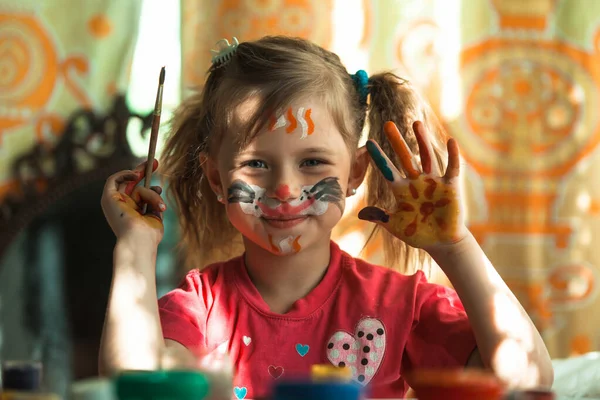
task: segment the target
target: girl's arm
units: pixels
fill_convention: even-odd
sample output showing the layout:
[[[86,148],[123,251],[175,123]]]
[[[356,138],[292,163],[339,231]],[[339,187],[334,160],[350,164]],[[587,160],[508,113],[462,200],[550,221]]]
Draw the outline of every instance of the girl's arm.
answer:
[[[474,366],[481,365],[492,369],[499,377],[512,386],[523,386],[527,387],[538,386],[551,387],[553,382],[553,369],[549,354],[539,333],[526,312],[499,275],[473,236],[470,233],[458,243],[428,249],[429,253],[447,275],[461,300],[470,320],[478,346],[478,349],[469,360],[469,364]]]
[[[140,237],[119,239],[114,251],[114,272],[100,348],[99,371],[101,375],[112,375],[124,370],[149,370],[161,368],[185,367],[191,368],[196,366],[196,360],[191,351],[180,344],[170,340],[164,340],[159,316],[155,274],[156,250],[144,243]]]
[[[165,344],[163,339],[158,310],[155,278],[156,246],[145,244],[143,238],[130,236],[118,240],[114,250],[114,268],[113,277],[101,343],[99,371],[102,375],[113,374],[123,370],[148,370],[158,368]]]
[[[389,211],[371,206],[363,208],[359,213],[359,218],[375,222],[408,245],[426,250],[435,260],[451,281],[465,308],[472,326],[479,349],[470,360],[470,364],[476,364],[481,361],[511,386],[552,386],[553,370],[548,352],[537,330],[525,311],[500,277],[466,226],[459,182],[460,158],[458,143],[453,139],[447,140],[448,164],[443,177],[433,173],[432,162],[435,158],[427,131],[423,123],[418,121],[412,125],[419,149],[421,167],[395,124],[389,120],[384,126],[386,136],[400,162],[405,178],[376,142],[369,140],[366,146],[374,162],[388,182],[396,201],[395,210]]]
[[[117,238],[114,254],[113,276],[99,354],[99,371],[101,375],[112,374],[128,369],[146,370],[158,368],[161,364],[161,359],[166,353],[158,309],[155,274],[156,256],[158,245],[163,235],[162,212],[166,207],[160,196],[162,189],[158,187],[148,188],[136,186],[144,177],[145,162],[132,171],[121,171],[108,178],[103,193],[101,204],[106,218]],[[183,361],[186,352],[180,350],[168,353],[173,362]],[[142,213],[142,207],[148,203],[149,213]],[[155,159],[153,170],[159,166]]]

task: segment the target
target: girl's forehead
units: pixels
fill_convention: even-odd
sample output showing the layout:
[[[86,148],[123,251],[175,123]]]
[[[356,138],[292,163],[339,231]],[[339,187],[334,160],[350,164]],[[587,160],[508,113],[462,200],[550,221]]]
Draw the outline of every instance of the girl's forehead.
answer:
[[[244,150],[255,150],[266,147],[283,148],[290,146],[296,149],[306,147],[323,147],[338,146],[344,143],[343,138],[328,109],[321,101],[309,98],[293,102],[272,113],[267,115],[268,121],[258,134],[248,145]],[[236,111],[236,119],[242,126],[254,116],[260,103],[254,100],[242,103]]]

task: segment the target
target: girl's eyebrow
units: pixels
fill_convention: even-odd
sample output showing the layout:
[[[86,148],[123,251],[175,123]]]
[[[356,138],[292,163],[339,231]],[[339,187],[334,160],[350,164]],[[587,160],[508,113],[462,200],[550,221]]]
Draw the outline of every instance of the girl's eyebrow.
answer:
[[[335,153],[330,148],[324,147],[310,147],[312,148],[308,148],[300,150],[299,153],[312,154],[319,154],[332,155]]]
[[[331,156],[335,155],[335,151],[327,147],[311,147],[307,148],[300,148],[294,152],[295,154],[306,155],[318,155]],[[235,154],[234,157],[253,157],[266,158],[278,152],[271,151],[253,150],[244,150]]]

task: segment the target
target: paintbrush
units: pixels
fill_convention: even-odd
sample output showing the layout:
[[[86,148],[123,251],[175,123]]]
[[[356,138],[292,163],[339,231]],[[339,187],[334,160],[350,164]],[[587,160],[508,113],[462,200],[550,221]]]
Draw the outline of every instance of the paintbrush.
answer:
[[[144,187],[148,188],[150,187],[156,148],[160,123],[162,104],[163,90],[165,78],[165,67],[162,67],[160,72],[159,81],[153,116],[148,155],[145,173]],[[147,204],[144,204],[143,209],[143,214],[146,214],[147,208]]]

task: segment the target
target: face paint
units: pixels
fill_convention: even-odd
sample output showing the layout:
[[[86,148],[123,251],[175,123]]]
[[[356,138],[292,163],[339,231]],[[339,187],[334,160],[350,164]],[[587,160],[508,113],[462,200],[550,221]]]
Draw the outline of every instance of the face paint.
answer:
[[[291,195],[289,187],[286,185],[279,185],[275,191],[275,194],[278,198],[283,199],[287,198]]]
[[[392,170],[391,170],[385,157],[381,153],[378,147],[371,141],[367,141],[366,147],[371,157],[376,165],[383,175],[388,181],[393,182],[394,180]]]
[[[241,208],[244,213],[258,217],[267,217],[276,218],[280,216],[305,215],[321,215],[326,212],[331,202],[343,212],[343,204],[344,194],[338,182],[338,179],[334,177],[327,177],[312,186],[304,186],[299,197],[288,202],[282,202],[277,199],[266,196],[266,189],[238,180],[234,181],[228,190],[228,201],[230,204],[235,203],[239,203]]]
[[[314,133],[315,125],[311,117],[312,109],[310,108],[299,107],[295,117],[290,106],[283,115],[282,113],[278,118],[272,117],[270,119],[269,130],[274,131],[280,128],[286,127],[285,132],[291,134],[296,130],[299,124],[301,128],[301,140]]]
[[[280,240],[276,245],[271,234],[269,234],[268,237],[269,241],[272,251],[278,254],[287,254],[298,253],[302,248],[299,242],[301,235],[295,237],[289,236],[285,238]]]

